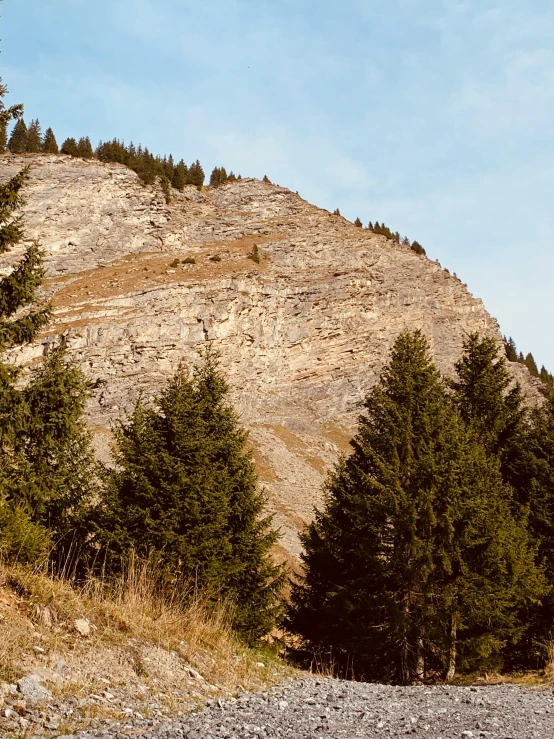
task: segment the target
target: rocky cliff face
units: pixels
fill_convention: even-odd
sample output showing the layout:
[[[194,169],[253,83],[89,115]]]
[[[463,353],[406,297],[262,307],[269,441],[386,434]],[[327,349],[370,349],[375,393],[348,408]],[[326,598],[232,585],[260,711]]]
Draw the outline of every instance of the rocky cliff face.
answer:
[[[235,403],[250,431],[260,477],[267,488],[277,525],[282,528],[282,548],[293,557],[299,553],[298,531],[311,516],[325,472],[348,443],[362,400],[377,379],[397,334],[404,328],[421,328],[430,339],[436,364],[445,374],[451,373],[465,336],[473,330],[500,339],[498,324],[460,281],[433,262],[308,203],[285,188],[247,179],[212,190],[175,192],[168,206],[157,187],[143,187],[134,173],[121,166],[47,155],[20,157],[5,155],[0,160],[0,179],[5,180],[27,163],[33,166],[25,213],[28,239],[39,238],[47,251],[48,289],[55,307],[55,319],[42,343],[18,352],[18,361],[31,362],[56,335],[65,334],[71,351],[91,378],[99,381],[89,411],[100,448],[107,445],[109,423],[127,409],[142,388],[148,395],[162,386],[181,360],[194,361],[199,346],[211,340],[221,353]],[[18,255],[15,251],[1,260],[5,272]],[[260,263],[248,257],[258,248]],[[196,263],[182,264],[187,257]]]

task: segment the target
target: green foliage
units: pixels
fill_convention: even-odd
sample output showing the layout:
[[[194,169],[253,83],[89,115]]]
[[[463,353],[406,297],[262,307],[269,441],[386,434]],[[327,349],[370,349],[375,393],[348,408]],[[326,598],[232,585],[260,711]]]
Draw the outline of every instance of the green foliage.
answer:
[[[196,186],[200,191],[204,183],[205,175],[204,171],[199,161],[197,159],[189,168],[187,178],[187,184],[191,184]]]
[[[264,497],[258,488],[253,462],[246,448],[248,434],[240,427],[237,415],[226,402],[228,387],[219,369],[216,355],[207,349],[202,364],[191,374],[181,366],[164,391],[156,398],[155,409],[149,408],[139,399],[129,419],[116,428],[117,447],[114,470],[110,472],[103,517],[98,536],[104,547],[102,560],[117,571],[119,559],[133,549],[142,557],[156,552],[165,564],[171,582],[205,588],[235,602],[234,626],[247,638],[255,639],[271,630],[277,611],[277,597],[282,581],[282,572],[270,562],[269,550],[277,538],[269,518],[263,517]]]
[[[79,150],[77,142],[75,138],[71,137],[65,140],[62,145],[61,149],[61,153],[67,155],[74,157],[79,157]]]
[[[539,377],[539,371],[533,356],[531,353],[528,353],[525,358],[525,364],[529,370],[532,376]]]
[[[165,200],[168,205],[171,201],[171,187],[170,182],[165,175],[160,177],[160,183],[162,191],[164,195]]]
[[[7,124],[0,121],[0,154],[6,151],[8,139],[7,134]]]
[[[20,506],[11,506],[6,499],[0,499],[0,558],[5,562],[12,563],[35,564],[47,559],[52,543],[52,536],[50,531],[45,527],[33,521],[27,512]]]
[[[9,150],[13,153],[25,153],[27,150],[27,142],[28,134],[27,127],[23,119],[21,117],[16,123],[9,138],[8,145]]]
[[[410,247],[416,254],[421,255],[426,255],[426,252],[419,242],[416,241],[412,242],[412,243]]]
[[[34,242],[26,250],[23,257],[10,274],[0,279],[0,351],[24,343],[31,342],[39,330],[47,323],[50,314],[49,307],[45,306],[34,310],[24,310],[34,302],[36,293],[44,278],[43,253],[38,243]],[[23,202],[21,192],[30,175],[27,168],[0,187],[0,253],[6,253],[22,241],[24,234],[22,219],[13,215]]]
[[[361,228],[362,228],[363,225],[361,220],[357,217],[354,223],[355,226]]]
[[[524,426],[525,414],[521,389],[519,385],[513,383],[498,344],[493,338],[483,338],[473,332],[464,343],[464,354],[455,366],[457,379],[451,383],[456,404],[465,422],[472,427],[489,454],[497,455],[501,459],[505,479],[510,465],[510,459],[519,443]]]
[[[29,153],[37,153],[42,151],[43,143],[42,130],[39,121],[36,119],[31,121],[28,129],[26,151]]]
[[[176,189],[182,191],[187,183],[188,169],[186,165],[182,159],[181,159],[175,168],[172,178],[172,186]]]
[[[94,154],[93,148],[89,136],[85,137],[81,137],[78,142],[77,145],[78,156],[85,159],[89,159],[93,158]]]
[[[554,385],[554,377],[543,365],[539,371],[533,356],[530,352],[524,357],[522,352],[518,353],[516,345],[513,339],[504,337],[504,344],[506,357],[508,361],[521,363],[525,365],[531,374],[533,376],[541,380],[545,387],[545,392],[548,392]]]
[[[183,259],[183,264],[195,264],[196,262],[195,258],[191,257],[185,257],[187,258]]]
[[[511,490],[503,484],[498,466],[465,426],[428,356],[428,343],[419,332],[399,336],[388,367],[366,401],[351,455],[336,466],[325,487],[325,505],[303,536],[305,577],[293,587],[288,624],[312,649],[330,651],[343,668],[353,659],[360,678],[409,682],[439,674],[451,677],[457,651],[470,666],[491,664],[505,641],[519,639],[524,628],[518,619],[520,605],[537,600],[546,591],[543,576],[536,566],[523,519],[511,513]]]
[[[59,150],[57,142],[53,130],[49,127],[46,131],[44,137],[42,147],[42,151],[46,153],[54,154],[58,154]]]
[[[220,185],[225,184],[228,180],[228,176],[225,167],[215,167],[212,172],[210,178],[210,187],[216,187]]]

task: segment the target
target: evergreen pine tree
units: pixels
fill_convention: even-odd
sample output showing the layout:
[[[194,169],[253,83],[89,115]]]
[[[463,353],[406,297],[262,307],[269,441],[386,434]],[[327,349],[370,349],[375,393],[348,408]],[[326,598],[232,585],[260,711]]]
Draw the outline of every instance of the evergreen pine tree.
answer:
[[[360,228],[362,228],[363,225],[361,220],[357,217],[354,223],[354,225]]]
[[[464,343],[464,355],[455,365],[457,379],[451,383],[456,404],[465,422],[473,427],[478,437],[488,452],[501,458],[505,480],[510,483],[514,483],[508,469],[515,463],[514,457],[520,450],[525,421],[525,413],[520,385],[513,383],[506,367],[506,361],[494,339],[472,333]]]
[[[525,364],[532,376],[537,377],[539,376],[539,371],[533,356],[532,353],[528,353],[525,358]]]
[[[200,163],[197,159],[190,167],[188,172],[187,179],[187,184],[191,184],[195,185],[198,189],[202,188],[205,178],[205,173]]]
[[[93,158],[94,154],[93,148],[89,137],[87,136],[85,137],[81,137],[77,145],[78,156],[85,159],[89,159]]]
[[[7,123],[4,123],[0,118],[0,154],[5,152],[7,147],[8,138],[7,133]],[[1,112],[1,107],[0,110]]]
[[[182,191],[187,183],[187,178],[188,170],[183,160],[181,159],[175,168],[172,181],[172,186],[176,189]]]
[[[55,550],[57,558],[67,566],[67,556],[71,550],[75,555],[82,545],[81,533],[85,524],[84,517],[96,491],[98,472],[85,419],[85,406],[90,393],[90,387],[78,366],[67,358],[64,348],[59,346],[52,349],[24,387],[18,390],[16,400],[22,422],[16,434],[6,440],[0,452],[4,491],[9,499],[29,513],[33,521],[47,527],[55,536]],[[8,404],[13,402],[13,388],[10,388],[12,401],[8,395]]]
[[[303,537],[305,577],[293,587],[288,627],[302,636],[310,648],[333,652],[333,656],[343,667],[353,659],[359,678],[411,682],[440,671],[449,679],[453,676],[457,651],[473,667],[497,652],[505,639],[517,640],[523,629],[517,620],[518,606],[541,596],[545,589],[542,573],[535,567],[524,522],[514,518],[510,510],[510,490],[504,486],[497,466],[463,424],[429,358],[427,342],[419,332],[399,336],[388,367],[365,403],[366,415],[361,417],[351,456],[339,463],[325,485],[325,505]]]
[[[62,145],[61,149],[61,153],[67,155],[74,157],[79,157],[79,151],[76,139],[72,137],[65,139]]]
[[[42,151],[46,153],[57,154],[59,153],[59,149],[53,130],[49,127],[45,133],[43,142],[42,147]]]
[[[27,127],[23,119],[19,118],[16,122],[9,139],[8,144],[8,149],[13,153],[21,154],[27,152],[27,138],[28,134]]]
[[[426,251],[420,243],[416,241],[415,241],[411,244],[410,248],[416,253],[420,255],[426,255]]]
[[[37,153],[42,151],[43,140],[41,127],[38,119],[34,119],[30,123],[27,134],[27,140],[26,151],[29,153]]]
[[[508,339],[504,338],[504,343],[506,356],[507,360],[513,362],[517,362],[518,358],[516,346],[514,341],[512,337]]]
[[[216,355],[208,350],[201,366],[194,371],[192,379],[182,366],[156,401],[157,410],[147,408],[139,399],[130,418],[117,429],[118,450],[105,501],[105,514],[100,538],[115,556],[113,567],[118,568],[117,559],[133,549],[143,556],[156,552],[164,561],[173,582],[192,583],[201,588],[212,589],[235,602],[234,627],[248,638],[255,639],[271,630],[277,611],[277,596],[282,583],[282,572],[269,559],[269,550],[276,539],[268,518],[263,517],[264,498],[258,487],[251,455],[246,450],[247,435],[240,427],[234,410],[226,404],[228,387],[219,370]]]

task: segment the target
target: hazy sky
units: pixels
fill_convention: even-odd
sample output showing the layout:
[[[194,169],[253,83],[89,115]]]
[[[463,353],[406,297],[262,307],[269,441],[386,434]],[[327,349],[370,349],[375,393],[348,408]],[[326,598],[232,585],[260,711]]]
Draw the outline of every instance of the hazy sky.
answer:
[[[206,170],[221,164],[245,175],[269,177],[318,205],[364,221],[378,220],[424,244],[429,255],[457,273],[499,321],[502,332],[513,335],[519,348],[554,370],[554,348],[551,325],[554,302],[554,9],[551,0],[386,0],[144,0],[5,0],[2,4],[0,73],[10,88],[10,100],[25,102],[27,120],[37,116],[44,127],[51,125],[59,139],[89,134],[94,142],[116,136],[189,161],[199,157]]]

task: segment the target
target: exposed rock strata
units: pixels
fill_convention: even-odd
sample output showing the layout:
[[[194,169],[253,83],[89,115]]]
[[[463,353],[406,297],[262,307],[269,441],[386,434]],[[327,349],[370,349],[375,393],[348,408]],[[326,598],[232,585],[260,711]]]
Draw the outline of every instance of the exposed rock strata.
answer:
[[[326,469],[346,446],[363,398],[375,382],[397,334],[404,328],[421,328],[430,339],[436,364],[450,374],[465,335],[473,330],[500,339],[498,324],[460,281],[433,262],[308,203],[284,188],[248,179],[201,193],[189,186],[167,205],[157,188],[143,187],[134,173],[123,166],[51,156],[18,157],[7,155],[0,160],[2,180],[28,162],[33,168],[25,214],[28,238],[39,238],[47,252],[48,288],[57,312],[45,344],[61,332],[88,375],[99,383],[90,406],[90,419],[102,440],[112,419],[127,409],[142,387],[150,394],[160,387],[181,360],[192,360],[203,343],[211,340],[221,352],[235,402],[251,432],[258,467],[283,534],[282,545],[289,554],[299,554],[297,531],[310,517]],[[43,351],[39,344],[19,353],[18,361],[29,362]],[[262,257],[259,264],[248,257],[256,245]],[[16,251],[2,259],[5,270],[17,257]],[[196,264],[181,264],[189,256]]]

